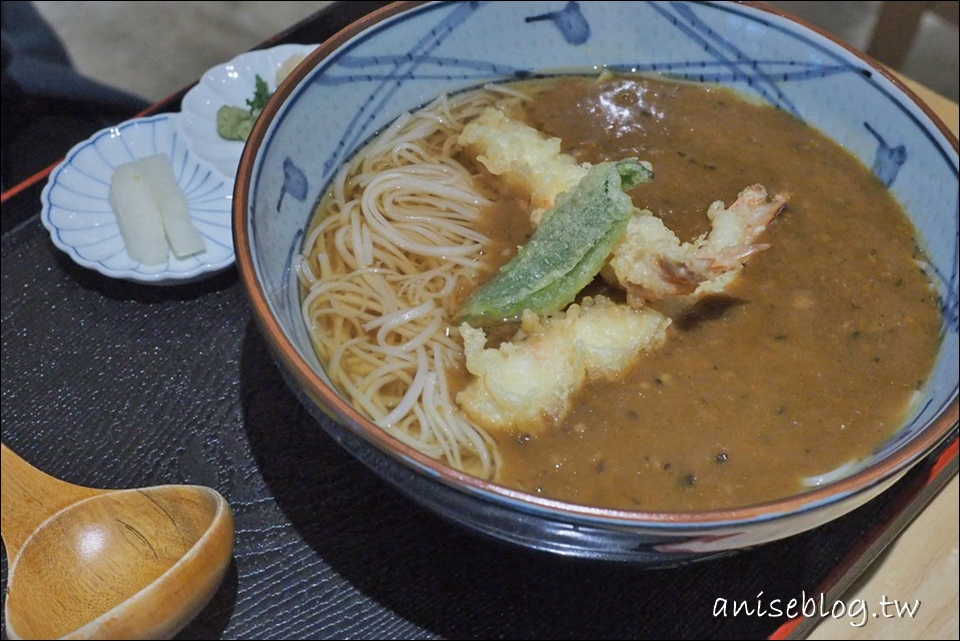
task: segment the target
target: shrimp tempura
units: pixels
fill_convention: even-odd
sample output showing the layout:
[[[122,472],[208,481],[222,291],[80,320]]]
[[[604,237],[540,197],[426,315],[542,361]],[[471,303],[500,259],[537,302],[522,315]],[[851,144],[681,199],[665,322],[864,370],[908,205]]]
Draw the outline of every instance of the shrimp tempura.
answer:
[[[712,227],[710,232],[692,242],[683,243],[650,211],[636,209],[628,224],[624,236],[601,273],[608,282],[625,290],[631,306],[640,307],[652,302],[665,301],[661,309],[681,310],[702,294],[721,292],[734,280],[748,258],[769,246],[757,240],[772,219],[786,205],[789,195],[781,194],[769,198],[763,185],[753,185],[743,190],[736,201],[727,209],[721,201],[714,202],[707,211]],[[459,139],[461,145],[510,189],[527,195],[532,205],[531,219],[535,226],[561,193],[572,189],[587,172],[589,164],[578,165],[573,157],[560,151],[560,139],[548,137],[534,128],[507,116],[495,108],[488,108],[479,118],[465,128]]]

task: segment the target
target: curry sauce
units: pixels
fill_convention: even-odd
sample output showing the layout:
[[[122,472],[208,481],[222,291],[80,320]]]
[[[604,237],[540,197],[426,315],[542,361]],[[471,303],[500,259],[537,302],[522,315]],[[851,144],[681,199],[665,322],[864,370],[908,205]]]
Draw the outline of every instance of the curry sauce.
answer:
[[[936,297],[924,272],[910,221],[883,184],[849,153],[787,112],[743,100],[729,90],[631,77],[596,79],[574,77],[550,81],[523,114],[528,123],[562,140],[564,151],[583,163],[634,157],[652,162],[656,179],[632,192],[635,205],[653,211],[685,241],[707,230],[706,208],[716,199],[730,204],[744,187],[760,182],[771,193],[790,192],[790,202],[760,239],[771,247],[752,257],[735,283],[723,295],[706,298],[672,323],[665,347],[645,357],[615,383],[591,382],[577,392],[570,415],[543,434],[498,438],[503,464],[499,482],[536,494],[586,504],[627,509],[678,510],[733,507],[801,493],[820,476],[874,450],[899,427],[912,398],[930,372],[939,342],[941,321]]]

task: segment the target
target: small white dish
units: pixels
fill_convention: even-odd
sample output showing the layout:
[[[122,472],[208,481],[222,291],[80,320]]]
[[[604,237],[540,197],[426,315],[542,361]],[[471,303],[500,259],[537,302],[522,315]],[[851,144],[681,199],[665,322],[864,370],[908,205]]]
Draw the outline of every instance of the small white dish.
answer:
[[[133,119],[100,131],[71,149],[62,163],[54,169],[41,195],[41,221],[50,232],[53,243],[79,264],[110,277],[152,284],[175,284],[197,279],[230,266],[235,261],[231,223],[233,180],[225,178],[212,168],[198,159],[177,127],[178,114],[170,113],[146,118]],[[187,199],[191,218],[204,240],[206,251],[181,259],[170,253],[166,264],[145,265],[133,260],[126,251],[117,220],[109,202],[111,177],[116,167],[123,163],[163,152],[170,157],[175,176]]]
[[[260,75],[267,83],[271,92],[277,89],[276,73],[286,61],[295,55],[305,56],[314,50],[316,45],[288,44],[241,54],[225,64],[217,66],[207,71],[196,85],[186,93],[181,102],[181,112],[180,129],[190,142],[191,147],[200,158],[213,165],[227,177],[234,180],[245,142],[222,139],[217,130],[217,111],[224,105],[245,108],[247,100],[254,96],[256,75]]]

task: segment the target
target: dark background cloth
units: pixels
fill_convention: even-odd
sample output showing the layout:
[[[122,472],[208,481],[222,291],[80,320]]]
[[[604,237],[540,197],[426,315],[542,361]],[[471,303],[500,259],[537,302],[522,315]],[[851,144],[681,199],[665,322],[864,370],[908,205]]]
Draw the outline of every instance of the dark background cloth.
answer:
[[[2,120],[0,179],[4,191],[64,156],[69,149],[69,141],[83,140],[102,128],[132,117],[147,107],[148,103],[140,98],[92,80],[77,72],[60,40],[30,1],[3,1],[0,13],[0,34],[2,38],[2,92],[0,96]]]

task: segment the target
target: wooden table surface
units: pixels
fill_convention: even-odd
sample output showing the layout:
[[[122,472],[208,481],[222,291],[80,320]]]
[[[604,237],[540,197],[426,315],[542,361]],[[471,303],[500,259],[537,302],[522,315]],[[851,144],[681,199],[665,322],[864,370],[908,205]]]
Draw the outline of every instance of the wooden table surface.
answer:
[[[960,539],[960,480],[955,476],[938,495],[899,536],[890,547],[843,596],[848,608],[858,600],[866,606],[868,616],[825,618],[811,633],[809,639],[960,639],[960,569],[958,543]],[[920,96],[943,120],[954,135],[958,135],[960,111],[957,104],[903,77],[904,82]],[[884,598],[914,607],[918,600],[920,604],[913,617],[893,615],[897,606],[889,605],[885,608],[890,617],[884,617],[880,601]]]

